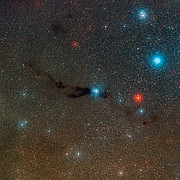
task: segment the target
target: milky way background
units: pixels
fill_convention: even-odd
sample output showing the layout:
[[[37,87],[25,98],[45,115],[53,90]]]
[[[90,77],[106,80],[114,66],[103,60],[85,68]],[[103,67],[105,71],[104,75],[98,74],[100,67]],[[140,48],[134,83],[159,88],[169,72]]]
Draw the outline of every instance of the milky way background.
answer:
[[[171,180],[180,179],[179,133],[180,129],[179,118],[179,95],[180,40],[178,25],[179,16],[178,11],[179,7],[178,0],[135,1],[103,0],[0,0],[0,119],[0,180],[116,180],[120,179],[129,180]],[[141,99],[137,100],[137,94]]]

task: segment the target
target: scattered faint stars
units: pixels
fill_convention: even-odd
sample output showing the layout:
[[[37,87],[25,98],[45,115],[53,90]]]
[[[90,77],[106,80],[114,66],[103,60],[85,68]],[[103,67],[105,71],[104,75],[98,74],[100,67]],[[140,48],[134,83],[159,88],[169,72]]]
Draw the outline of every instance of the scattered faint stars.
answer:
[[[1,4],[0,52],[1,56],[0,85],[0,151],[1,163],[0,180],[105,180],[115,180],[119,179],[130,180],[174,180],[180,178],[179,147],[179,103],[178,99],[179,85],[179,30],[178,1],[125,1],[106,0],[102,1],[96,0],[87,1],[47,0],[37,0],[33,1],[21,0]]]

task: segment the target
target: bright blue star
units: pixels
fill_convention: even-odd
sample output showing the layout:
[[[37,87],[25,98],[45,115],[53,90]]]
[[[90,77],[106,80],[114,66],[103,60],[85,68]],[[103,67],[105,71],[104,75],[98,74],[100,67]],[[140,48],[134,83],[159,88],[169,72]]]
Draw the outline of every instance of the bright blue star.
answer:
[[[158,65],[159,63],[160,65],[161,59],[159,57],[155,57],[154,59],[154,63]]]
[[[100,89],[96,87],[95,87],[91,89],[91,95],[94,97],[98,97],[100,93]]]
[[[162,67],[164,63],[164,59],[163,56],[157,53],[153,56],[152,57],[152,65],[157,68],[158,68]]]
[[[143,20],[147,19],[148,13],[144,10],[140,10],[138,13],[139,19]]]

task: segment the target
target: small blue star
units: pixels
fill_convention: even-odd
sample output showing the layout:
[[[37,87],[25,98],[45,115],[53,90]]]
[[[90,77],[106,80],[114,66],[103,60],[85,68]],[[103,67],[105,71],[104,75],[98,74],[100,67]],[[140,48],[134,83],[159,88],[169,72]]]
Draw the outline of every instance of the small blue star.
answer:
[[[144,108],[139,108],[138,111],[139,114],[142,115],[146,113],[144,112],[146,112]]]
[[[122,102],[122,99],[119,99],[119,102]]]
[[[78,159],[81,155],[81,154],[78,150],[78,152],[76,152],[76,156]]]
[[[20,121],[19,125],[21,126],[19,127],[25,127],[27,125],[27,121],[26,120],[24,121]]]
[[[25,89],[21,91],[21,95],[24,99],[28,94],[28,91],[29,90]]]

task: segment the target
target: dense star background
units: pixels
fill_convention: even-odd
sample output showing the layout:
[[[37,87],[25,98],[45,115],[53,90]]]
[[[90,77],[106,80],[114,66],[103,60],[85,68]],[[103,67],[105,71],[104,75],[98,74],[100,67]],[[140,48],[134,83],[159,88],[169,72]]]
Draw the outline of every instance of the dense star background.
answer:
[[[178,11],[179,7],[178,0],[133,1],[104,0],[0,0],[0,119],[0,180],[117,180],[121,179],[128,180],[173,180],[180,179],[179,133],[180,129],[179,118],[179,96],[180,40],[178,23],[179,17]],[[73,94],[82,93],[80,97],[74,98]],[[99,94],[106,92],[107,97]],[[82,88],[87,88],[85,93]]]

